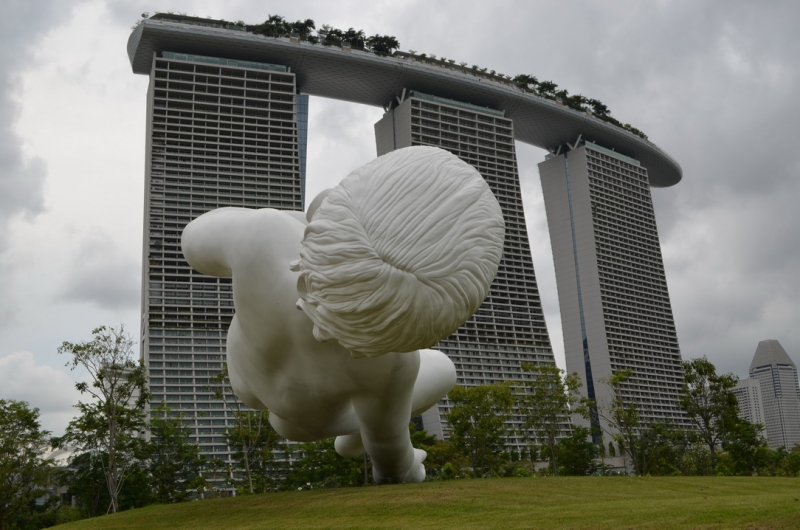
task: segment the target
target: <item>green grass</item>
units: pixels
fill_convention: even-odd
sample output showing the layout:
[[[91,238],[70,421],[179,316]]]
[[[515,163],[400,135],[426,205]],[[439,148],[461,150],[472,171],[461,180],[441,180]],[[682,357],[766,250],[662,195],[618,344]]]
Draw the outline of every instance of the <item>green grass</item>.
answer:
[[[800,479],[757,477],[591,477],[531,478],[469,480],[361,488],[278,493],[155,506],[77,522],[57,527],[61,529],[162,529],[185,528],[219,529],[394,528],[431,529],[453,528],[608,529],[800,529]]]

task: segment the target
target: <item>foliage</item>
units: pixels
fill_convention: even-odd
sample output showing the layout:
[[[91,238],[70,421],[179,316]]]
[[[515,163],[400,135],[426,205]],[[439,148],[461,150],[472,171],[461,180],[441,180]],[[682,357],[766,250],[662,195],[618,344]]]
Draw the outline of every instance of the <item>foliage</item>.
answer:
[[[584,427],[577,426],[573,428],[570,436],[559,440],[555,449],[559,456],[558,460],[560,468],[558,470],[559,474],[568,475],[590,475],[594,473],[598,470],[597,460],[599,456],[599,449],[597,445],[590,440],[590,430]]]
[[[558,456],[560,452],[556,448],[563,425],[568,424],[568,413],[578,404],[579,398],[578,391],[581,385],[579,376],[575,373],[568,375],[556,366],[549,364],[534,365],[529,363],[523,363],[522,368],[533,375],[533,379],[524,381],[526,393],[521,396],[520,412],[524,419],[524,426],[526,430],[533,430],[538,438],[543,440],[547,455],[551,472],[556,476],[559,472]]]
[[[0,399],[0,530],[6,530],[10,518],[27,506],[32,501],[43,494],[47,485],[51,462],[44,458],[49,448],[48,438],[50,433],[41,429],[39,421],[39,410],[35,408],[31,409],[27,403],[21,401]]]
[[[148,460],[147,467],[151,479],[154,498],[159,503],[172,503],[190,500],[190,491],[204,488],[204,481],[201,471],[206,459],[200,454],[199,445],[188,440],[191,431],[183,424],[181,416],[173,417],[168,407],[160,407],[152,410],[150,425],[151,442],[148,446]]]
[[[640,417],[639,405],[633,401],[625,398],[623,389],[630,379],[633,373],[631,368],[617,372],[608,378],[600,381],[610,387],[611,393],[611,403],[597,405],[597,414],[607,422],[610,434],[619,447],[621,452],[633,463],[635,474],[643,475],[647,464],[646,459],[646,453],[642,454],[640,440],[643,428]]]
[[[736,418],[731,425],[727,425],[725,435],[722,440],[722,447],[726,454],[720,457],[717,467],[718,473],[729,475],[753,475],[761,467],[767,464],[769,453],[759,425],[755,425],[743,419]]]
[[[282,439],[274,430],[269,423],[269,413],[265,411],[242,411],[234,412],[236,422],[235,426],[227,428],[226,435],[228,443],[233,452],[233,457],[240,467],[245,469],[248,479],[248,492],[253,493],[262,493],[276,488],[276,465],[273,451],[277,449]]]
[[[461,478],[463,469],[469,467],[469,461],[452,443],[437,439],[435,435],[430,435],[424,430],[417,430],[416,424],[412,423],[409,426],[411,440],[413,447],[425,450],[427,454],[424,464],[426,469],[426,477],[430,479],[440,478],[444,480]]]
[[[110,498],[105,475],[107,467],[108,455],[102,452],[87,452],[78,454],[71,459],[68,468],[59,474],[59,484],[67,486],[67,493],[75,498],[77,505],[82,517],[95,517],[109,513]],[[151,481],[143,459],[142,463],[129,469],[126,477],[118,496],[118,510],[122,511],[145,506],[155,502],[151,487]]]
[[[277,448],[281,438],[272,428],[268,420],[269,416],[267,411],[251,411],[240,401],[233,391],[228,374],[227,365],[217,375],[210,379],[217,399],[222,399],[234,414],[235,424],[226,430],[226,435],[229,447],[233,450],[233,457],[238,461],[240,469],[244,470],[248,493],[264,492],[274,487],[274,481],[272,477],[273,465],[273,450]]]
[[[496,471],[503,460],[502,454],[505,444],[504,438],[508,433],[505,423],[510,417],[516,399],[508,383],[500,383],[491,385],[483,385],[469,388],[457,386],[450,391],[448,398],[453,405],[446,417],[451,429],[450,442],[463,454],[467,457],[473,470],[473,476],[480,477]]]
[[[738,415],[738,402],[732,391],[739,379],[731,374],[718,375],[713,364],[704,357],[683,362],[685,382],[681,399],[681,405],[689,418],[694,423],[710,452],[712,461],[716,460],[716,450],[722,439],[727,435],[728,429],[735,425]]]
[[[321,441],[297,444],[296,449],[302,456],[292,464],[284,485],[288,489],[310,489],[361,486],[363,479],[363,469],[364,461],[360,458],[347,458],[341,456],[335,451],[333,438]]]
[[[439,442],[435,435],[430,435],[425,429],[418,429],[415,423],[411,422],[409,425],[409,429],[412,446],[416,448],[426,450]]]
[[[396,38],[392,36],[386,36],[375,34],[367,40],[367,48],[378,55],[391,55],[400,45]]]
[[[138,435],[145,426],[144,406],[149,399],[144,365],[134,362],[132,348],[134,343],[123,327],[109,328],[102,326],[92,331],[93,339],[87,342],[76,343],[64,342],[58,350],[58,354],[69,354],[73,357],[65,364],[72,369],[81,367],[88,372],[91,381],[77,383],[76,388],[83,394],[88,394],[91,399],[87,402],[80,401],[76,406],[81,415],[71,421],[64,436],[55,443],[76,445],[83,452],[93,453],[103,469],[104,477],[109,494],[109,511],[118,512],[120,505],[119,498],[120,492],[127,477],[141,466],[145,441]]]
[[[32,500],[12,517],[8,525],[9,530],[36,530],[70,522],[80,520],[82,517],[80,510],[67,506],[61,506],[58,497],[54,495],[50,495],[43,503],[42,499]]]

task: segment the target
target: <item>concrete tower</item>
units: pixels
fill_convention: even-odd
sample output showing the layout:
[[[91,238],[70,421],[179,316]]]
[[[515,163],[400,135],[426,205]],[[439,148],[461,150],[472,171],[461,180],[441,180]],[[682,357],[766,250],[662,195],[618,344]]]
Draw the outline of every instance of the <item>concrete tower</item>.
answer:
[[[498,274],[486,299],[476,314],[451,336],[435,346],[450,357],[456,366],[459,385],[472,386],[507,381],[519,381],[532,376],[522,371],[521,362],[555,364],[540,301],[529,245],[522,203],[514,142],[513,122],[502,111],[417,92],[411,90],[398,105],[387,112],[375,126],[378,156],[402,147],[422,145],[436,146],[449,151],[475,167],[486,180],[501,205],[506,223],[505,247]],[[440,421],[434,416],[428,415],[423,418],[425,429],[436,433]],[[448,412],[449,406],[446,401],[439,405],[439,413]]]
[[[147,122],[144,227],[141,355],[149,371],[153,405],[163,402],[173,410],[181,412],[194,434],[190,438],[207,455],[227,457],[225,427],[232,424],[232,414],[208,387],[209,377],[221,371],[224,362],[226,333],[234,311],[230,280],[204,276],[191,269],[182,256],[180,241],[183,228],[190,221],[209,210],[226,206],[303,210],[304,145],[306,97],[296,94],[295,76],[285,66],[163,51],[153,54],[147,98]]]
[[[733,390],[738,402],[739,410],[739,417],[753,424],[761,425],[765,425],[765,415],[761,390],[761,385],[760,381],[753,379],[745,379],[739,381],[737,385]]]
[[[539,167],[554,258],[568,372],[578,372],[584,384],[582,391],[602,409],[611,402],[610,388],[602,381],[623,370],[632,369],[632,376],[622,387],[624,399],[637,405],[643,422],[667,421],[682,426],[688,424],[678,402],[684,380],[681,357],[669,297],[651,197],[647,170],[639,161],[588,141],[579,142],[551,155]],[[600,417],[599,424],[607,428],[605,421]]]
[[[798,384],[797,367],[777,340],[765,340],[759,342],[749,371],[751,379],[759,381],[764,412],[764,419],[761,423],[765,425],[768,443],[773,448],[785,447],[788,451],[800,442],[800,388]]]

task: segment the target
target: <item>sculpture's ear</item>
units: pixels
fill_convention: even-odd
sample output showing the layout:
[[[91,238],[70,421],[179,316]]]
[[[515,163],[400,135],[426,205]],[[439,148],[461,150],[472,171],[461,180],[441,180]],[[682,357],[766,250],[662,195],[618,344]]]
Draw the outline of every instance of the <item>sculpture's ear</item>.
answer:
[[[321,204],[327,196],[332,190],[331,187],[320,192],[312,201],[308,208],[306,215],[308,222],[311,222],[313,216]]]

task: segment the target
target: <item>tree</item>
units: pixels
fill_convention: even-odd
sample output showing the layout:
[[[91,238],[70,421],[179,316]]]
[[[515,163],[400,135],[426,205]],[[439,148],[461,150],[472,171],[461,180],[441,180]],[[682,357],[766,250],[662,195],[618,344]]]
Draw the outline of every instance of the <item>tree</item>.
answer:
[[[174,503],[189,500],[191,490],[202,488],[204,481],[200,472],[205,462],[197,444],[187,441],[191,431],[182,423],[181,416],[171,417],[170,409],[164,406],[154,409],[151,416],[150,427],[151,441],[148,447],[148,470],[151,478],[154,498],[159,503]]]
[[[32,501],[44,493],[52,463],[44,458],[49,448],[49,432],[41,429],[39,421],[39,410],[30,408],[26,402],[0,399],[0,530],[6,530],[8,523],[12,516],[24,508]]]
[[[335,450],[333,438],[320,441],[300,444],[296,446],[303,457],[293,462],[284,486],[290,489],[351,487],[361,485],[363,465],[361,458],[348,458],[340,456]]]
[[[611,388],[611,402],[597,407],[597,414],[608,423],[609,433],[619,446],[621,453],[628,456],[634,467],[635,473],[641,475],[647,464],[640,450],[640,440],[643,428],[640,419],[640,412],[638,406],[633,400],[627,399],[624,394],[624,387],[631,377],[633,373],[630,368],[616,373],[607,379],[600,380]]]
[[[524,381],[526,392],[522,397],[520,411],[524,418],[524,426],[526,430],[533,430],[538,438],[543,439],[548,454],[549,466],[552,473],[558,476],[558,452],[556,446],[564,424],[568,422],[567,416],[579,401],[578,391],[581,385],[579,376],[575,373],[565,376],[565,372],[554,365],[533,365],[529,363],[522,363],[523,370],[534,375],[534,379]]]
[[[574,428],[569,437],[560,439],[557,444],[556,451],[558,453],[560,466],[559,473],[566,475],[574,475],[583,476],[592,474],[598,470],[598,465],[596,461],[600,454],[598,446],[589,439],[591,431],[587,428],[578,426]]]
[[[322,39],[322,44],[328,46],[341,46],[344,38],[344,32],[324,23],[317,32],[318,37]]]
[[[309,37],[311,37],[311,32],[316,29],[314,21],[311,19],[306,19],[305,21],[299,20],[295,22],[290,24],[291,31],[297,33],[301,40],[309,40]]]
[[[761,426],[753,424],[746,420],[737,417],[732,424],[727,426],[725,435],[722,439],[722,448],[726,453],[725,458],[719,457],[717,465],[718,472],[731,475],[752,475],[758,468],[764,464],[765,451],[767,444],[761,433]]]
[[[291,25],[285,21],[284,17],[277,15],[269,15],[266,21],[261,24],[255,26],[250,30],[255,34],[259,34],[271,37],[284,37],[289,35],[292,29]]]
[[[245,467],[248,484],[249,493],[262,493],[276,487],[274,474],[275,466],[274,450],[278,447],[282,439],[269,423],[269,413],[265,411],[242,411],[233,412],[236,422],[234,426],[227,429],[226,433],[228,444],[233,452],[233,458],[238,461],[240,466]]]
[[[126,478],[142,463],[144,444],[139,432],[145,427],[144,407],[149,399],[144,365],[134,361],[132,349],[134,342],[121,325],[115,329],[103,326],[92,331],[93,339],[87,342],[75,343],[65,342],[58,349],[59,354],[70,354],[73,358],[65,364],[72,369],[82,366],[88,373],[91,381],[77,383],[76,388],[83,394],[88,394],[92,399],[88,402],[79,402],[76,406],[81,415],[71,421],[64,436],[55,443],[75,444],[82,452],[89,452],[100,459],[110,499],[108,511],[114,513],[119,510],[119,495]]]
[[[547,97],[551,99],[554,99],[556,95],[556,89],[558,86],[557,84],[551,81],[541,81],[538,85],[538,93],[540,96]]]
[[[711,454],[712,462],[716,460],[716,450],[729,429],[733,426],[738,416],[738,402],[732,391],[739,379],[731,374],[718,375],[713,364],[704,357],[683,362],[685,381],[681,398],[681,405],[700,433]]]
[[[269,415],[267,411],[252,411],[246,408],[234,393],[231,386],[227,366],[211,379],[216,399],[222,399],[233,413],[235,421],[234,425],[226,430],[226,435],[229,447],[233,450],[233,457],[237,460],[244,471],[249,493],[263,492],[269,488],[271,481],[270,476],[274,459],[273,452],[282,439],[272,428],[268,421]]]
[[[446,417],[451,429],[450,442],[469,459],[474,476],[478,477],[495,470],[502,460],[501,455],[505,446],[505,438],[508,430],[505,423],[510,417],[516,398],[507,382],[490,385],[483,385],[469,388],[457,386],[450,391],[448,398],[454,405]]]
[[[351,48],[356,49],[363,50],[365,47],[365,41],[366,37],[363,30],[355,30],[354,28],[350,28],[344,33],[343,40],[350,43]]]
[[[382,35],[377,34],[368,38],[366,41],[367,48],[378,55],[390,55],[401,46],[398,41],[394,36]],[[433,60],[436,56],[430,55]]]

